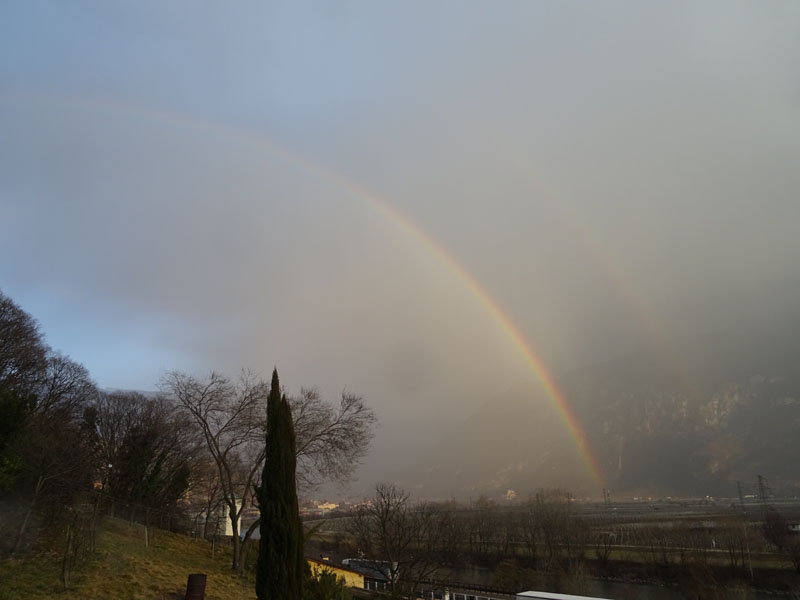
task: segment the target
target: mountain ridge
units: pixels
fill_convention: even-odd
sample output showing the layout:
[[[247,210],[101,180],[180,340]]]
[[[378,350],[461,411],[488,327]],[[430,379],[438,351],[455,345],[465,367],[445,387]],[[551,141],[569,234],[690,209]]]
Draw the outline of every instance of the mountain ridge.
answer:
[[[735,495],[740,480],[746,487],[761,474],[769,477],[777,494],[800,494],[800,478],[792,459],[800,455],[800,344],[791,327],[779,334],[763,332],[761,336],[727,333],[681,340],[670,347],[674,360],[663,349],[643,351],[623,357],[612,358],[561,376],[558,383],[588,442],[590,450],[602,471],[602,481],[593,481],[577,450],[577,443],[540,387],[530,384],[512,386],[493,397],[425,449],[422,458],[410,464],[400,481],[420,495],[431,497],[501,495],[512,489],[524,495],[542,487],[563,487],[583,496],[600,497],[603,486],[620,494],[677,495]]]

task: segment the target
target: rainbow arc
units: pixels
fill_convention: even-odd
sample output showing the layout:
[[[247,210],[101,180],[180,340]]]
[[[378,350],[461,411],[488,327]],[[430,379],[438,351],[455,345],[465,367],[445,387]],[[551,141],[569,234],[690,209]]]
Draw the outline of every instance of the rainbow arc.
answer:
[[[265,138],[215,123],[195,118],[188,115],[120,101],[93,97],[59,96],[57,100],[74,103],[82,108],[92,108],[143,115],[159,120],[202,129],[246,144],[259,151],[269,153],[325,179],[348,193],[355,199],[379,213],[416,243],[420,244],[440,261],[442,265],[456,276],[503,331],[509,340],[525,360],[574,441],[579,455],[589,475],[599,487],[603,487],[604,478],[583,430],[548,367],[505,310],[469,271],[419,226],[413,222],[385,199],[335,171],[291,149]],[[46,101],[52,101],[53,97],[46,97]]]

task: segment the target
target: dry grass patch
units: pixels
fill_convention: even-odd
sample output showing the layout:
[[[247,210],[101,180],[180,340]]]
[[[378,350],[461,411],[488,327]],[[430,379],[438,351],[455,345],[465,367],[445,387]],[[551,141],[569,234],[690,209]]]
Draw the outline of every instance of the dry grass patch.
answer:
[[[0,559],[0,600],[53,598],[74,599],[99,598],[122,598],[134,600],[169,600],[183,597],[188,574],[193,573],[207,573],[206,600],[248,600],[256,598],[252,581],[233,574],[230,569],[231,555],[227,547],[218,548],[215,558],[211,559],[211,548],[208,542],[157,530],[145,546],[144,528],[118,519],[108,519],[104,523],[98,536],[96,552],[91,559],[72,574],[69,588],[65,590],[61,582],[61,558],[58,552],[39,552],[20,558]]]

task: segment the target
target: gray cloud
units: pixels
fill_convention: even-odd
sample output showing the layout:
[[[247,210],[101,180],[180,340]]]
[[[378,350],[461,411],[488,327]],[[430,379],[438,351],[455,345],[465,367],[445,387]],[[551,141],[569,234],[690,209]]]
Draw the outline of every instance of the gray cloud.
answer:
[[[502,325],[440,254],[336,178],[354,181],[404,215],[478,282],[555,371],[568,371],[607,355],[702,331],[758,328],[795,319],[800,255],[796,233],[800,179],[794,164],[800,152],[797,7],[792,4],[525,4],[492,7],[442,3],[305,5],[218,11],[212,6],[170,4],[136,8],[46,3],[0,8],[0,286],[40,319],[51,343],[85,364],[104,386],[150,388],[163,369],[224,370],[278,368],[289,385],[318,385],[331,396],[346,388],[366,395],[385,419],[376,457],[387,461],[408,424],[431,429],[513,381],[531,378],[532,372]]]

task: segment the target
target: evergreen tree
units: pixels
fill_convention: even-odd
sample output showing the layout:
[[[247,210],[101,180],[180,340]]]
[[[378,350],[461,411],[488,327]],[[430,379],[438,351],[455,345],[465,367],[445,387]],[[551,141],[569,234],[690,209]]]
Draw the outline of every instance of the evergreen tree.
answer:
[[[291,410],[285,396],[281,396],[277,370],[273,374],[267,410],[266,455],[258,497],[261,515],[259,553],[256,578],[256,592],[259,600],[301,600],[305,566],[303,554],[302,524],[299,517],[295,475],[296,462],[295,453],[295,438]]]
[[[337,575],[329,570],[323,569],[314,576],[308,576],[304,590],[304,600],[352,600],[353,596],[347,588],[345,582],[344,578],[335,576]]]

